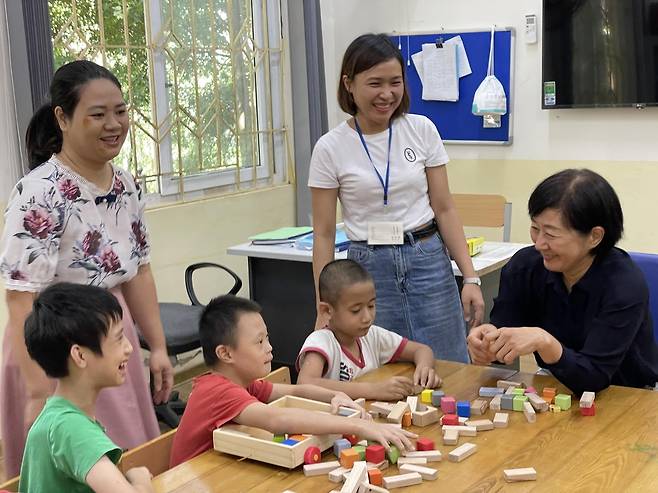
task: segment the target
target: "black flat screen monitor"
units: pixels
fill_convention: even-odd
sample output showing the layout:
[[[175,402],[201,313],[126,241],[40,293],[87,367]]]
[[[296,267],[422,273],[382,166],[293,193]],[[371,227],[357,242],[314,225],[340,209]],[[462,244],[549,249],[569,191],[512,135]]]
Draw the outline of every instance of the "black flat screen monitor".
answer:
[[[658,106],[658,0],[543,0],[542,33],[542,109],[565,108],[632,106],[638,107]]]

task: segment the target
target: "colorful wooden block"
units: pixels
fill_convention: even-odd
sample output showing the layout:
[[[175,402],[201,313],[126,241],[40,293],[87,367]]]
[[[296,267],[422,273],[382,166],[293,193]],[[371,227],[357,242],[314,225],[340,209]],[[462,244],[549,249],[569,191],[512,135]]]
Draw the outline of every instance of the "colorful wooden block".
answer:
[[[592,406],[594,402],[595,398],[595,394],[594,392],[586,391],[585,393],[584,391],[579,402],[579,407],[582,408],[588,408]]]
[[[483,399],[477,399],[471,402],[470,409],[471,415],[483,415],[486,411],[488,407],[488,402]]]
[[[462,417],[466,417],[466,418],[470,417],[470,402],[468,401],[458,401],[456,404],[457,411],[457,415]]]
[[[455,414],[444,414],[441,418],[441,422],[440,420],[441,425],[459,425],[459,420],[457,415]]]
[[[340,462],[341,466],[349,469],[353,467],[354,463],[360,460],[360,457],[358,452],[352,448],[347,449],[340,450]]]
[[[524,395],[525,393],[525,389],[521,388],[514,388],[513,392],[511,392],[515,395]]]
[[[412,414],[410,411],[406,412],[405,412],[402,418],[402,426],[405,427],[410,427],[412,424]]]
[[[594,402],[590,407],[581,407],[580,410],[582,416],[595,416],[596,412],[596,407]]]
[[[519,468],[517,469],[506,469],[503,471],[505,480],[509,482],[527,481],[532,480],[536,480],[537,476],[537,471],[533,468]]]
[[[525,389],[525,394],[536,393],[536,389],[532,386],[530,386]]]
[[[552,404],[556,395],[557,391],[555,388],[547,387],[545,387],[542,392],[542,396],[547,403]]]
[[[391,445],[389,449],[386,453],[386,456],[388,460],[391,464],[396,464],[399,457],[400,457],[400,453],[396,446]]]
[[[339,439],[334,442],[333,451],[334,455],[338,458],[340,458],[340,453],[342,450],[351,448],[351,443],[346,439],[340,438],[342,439]]]
[[[448,396],[443,396],[440,401],[441,405],[441,409],[444,414],[456,414],[456,403],[454,397]]]
[[[434,406],[439,407],[441,403],[441,398],[445,396],[445,392],[441,390],[434,390],[432,391],[431,404]]]
[[[428,438],[420,437],[419,437],[416,442],[416,450],[419,451],[426,451],[433,450],[435,449],[435,445],[434,441]]]
[[[345,434],[344,433],[343,438],[349,441],[351,445],[354,445],[359,441],[357,436],[353,434]]]
[[[571,406],[571,395],[563,394],[559,394],[555,396],[555,404],[561,408],[561,410],[566,411],[564,410],[569,410]]]
[[[432,394],[433,390],[431,389],[424,389],[421,393],[421,402],[425,403],[426,404],[432,404]]]
[[[305,435],[297,434],[295,435],[289,435],[288,438],[289,439],[295,440],[299,442],[302,441],[303,441],[310,437],[312,435]]]
[[[451,462],[460,462],[470,456],[474,454],[477,450],[477,446],[472,443],[465,443],[455,449],[449,453],[448,458]]]
[[[558,413],[562,411],[562,410],[559,405],[551,404],[549,406],[549,410],[554,413]]]
[[[493,397],[504,393],[504,389],[503,388],[493,387],[480,387],[479,392],[479,396],[482,397]]]
[[[386,454],[386,449],[382,445],[376,444],[378,445],[370,445],[366,447],[365,454],[366,461],[374,463],[379,463],[385,460]]]
[[[501,397],[501,409],[504,410],[514,410],[514,395],[506,394],[502,396]]]
[[[368,478],[370,483],[375,485],[378,486],[382,486],[383,484],[383,475],[382,471],[377,468],[371,468],[373,469],[368,469]]]
[[[528,397],[524,395],[515,395],[513,399],[513,410],[516,411],[522,412],[524,408],[524,404],[528,399]]]
[[[363,461],[367,460],[366,459],[365,453],[366,447],[360,445],[356,445],[352,447],[359,455],[359,459],[357,460]]]
[[[282,445],[286,445],[291,446],[295,445],[300,442],[296,441],[298,440],[290,439],[290,438],[280,442]]]
[[[274,435],[272,439],[272,441],[279,443],[283,443],[286,440],[285,435]]]

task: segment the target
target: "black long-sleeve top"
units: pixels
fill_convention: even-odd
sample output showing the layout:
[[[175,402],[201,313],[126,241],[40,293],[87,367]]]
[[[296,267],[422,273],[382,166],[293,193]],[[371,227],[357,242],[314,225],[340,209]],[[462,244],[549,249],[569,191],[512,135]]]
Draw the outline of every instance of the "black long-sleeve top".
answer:
[[[658,346],[654,338],[652,321],[650,316],[648,287],[642,273],[625,251],[615,248],[603,256],[597,256],[588,271],[568,292],[561,273],[551,272],[544,267],[541,255],[532,246],[519,251],[502,270],[499,291],[490,316],[491,323],[497,327],[511,327],[532,326],[541,327],[555,337],[563,346],[562,356],[556,363],[547,364],[535,353],[538,365],[551,371],[555,377],[577,394],[587,390],[597,392],[612,384],[635,387],[653,386],[658,380]]]

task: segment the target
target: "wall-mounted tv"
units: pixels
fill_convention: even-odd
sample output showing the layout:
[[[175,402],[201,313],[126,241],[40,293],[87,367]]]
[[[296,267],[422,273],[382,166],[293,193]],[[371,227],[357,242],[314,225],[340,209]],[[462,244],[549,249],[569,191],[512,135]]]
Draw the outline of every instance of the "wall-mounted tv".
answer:
[[[543,0],[542,33],[542,109],[629,106],[639,107],[658,106],[658,0]]]

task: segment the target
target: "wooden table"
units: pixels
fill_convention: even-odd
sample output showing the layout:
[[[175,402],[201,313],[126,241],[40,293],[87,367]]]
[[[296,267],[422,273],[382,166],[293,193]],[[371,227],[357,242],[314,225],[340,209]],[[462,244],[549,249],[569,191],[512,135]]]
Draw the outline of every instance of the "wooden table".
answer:
[[[538,414],[536,424],[527,423],[522,413],[510,411],[509,428],[477,433],[478,437],[460,437],[459,443],[471,442],[477,444],[479,450],[460,464],[447,461],[448,452],[455,447],[442,445],[439,424],[411,430],[434,440],[444,457],[442,462],[428,464],[439,470],[439,479],[406,488],[393,490],[407,493],[444,491],[448,492],[529,491],[658,492],[658,392],[613,386],[596,396],[596,417],[581,417],[575,397],[570,412]],[[243,460],[213,451],[209,451],[155,478],[154,485],[157,493],[190,492],[241,492],[245,491],[276,493],[291,489],[297,493],[315,493],[328,492],[338,487],[324,476],[305,478],[300,468],[292,471],[248,460]],[[444,381],[443,390],[461,400],[474,400],[480,386],[494,386],[497,379],[521,381],[538,389],[553,385],[563,392],[567,390],[553,378],[520,373],[511,370],[438,361],[437,368]],[[538,481],[509,484],[503,480],[503,468],[534,467],[538,474]],[[408,364],[395,364],[386,366],[363,377],[360,381],[375,381],[397,375],[412,375],[412,366]],[[397,474],[397,467],[391,465],[384,476]],[[323,460],[333,460],[330,449],[323,456]],[[493,412],[488,410],[485,416],[492,419]]]

